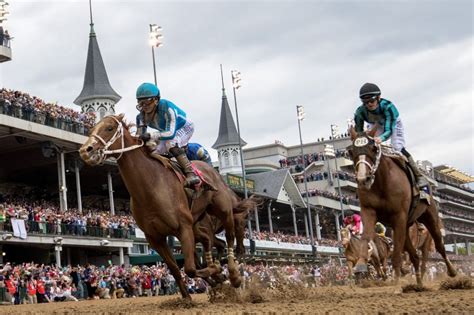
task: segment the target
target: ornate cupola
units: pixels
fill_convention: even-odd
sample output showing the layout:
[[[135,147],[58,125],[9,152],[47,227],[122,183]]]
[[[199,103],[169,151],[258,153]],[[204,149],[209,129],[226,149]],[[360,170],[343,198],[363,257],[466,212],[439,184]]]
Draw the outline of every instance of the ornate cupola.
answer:
[[[221,111],[218,137],[212,147],[213,148],[218,151],[219,169],[222,176],[228,173],[235,174],[241,174],[242,172],[240,157],[239,138],[238,134],[228,102],[225,92],[222,70],[222,64],[221,67],[222,89],[222,96]],[[242,148],[247,143],[241,139]]]
[[[91,3],[89,1],[90,7],[90,29],[89,42],[84,81],[83,88],[79,96],[74,101],[75,104],[81,106],[82,112],[95,112],[97,122],[105,116],[115,114],[115,106],[122,97],[111,87],[100,51],[93,23]]]

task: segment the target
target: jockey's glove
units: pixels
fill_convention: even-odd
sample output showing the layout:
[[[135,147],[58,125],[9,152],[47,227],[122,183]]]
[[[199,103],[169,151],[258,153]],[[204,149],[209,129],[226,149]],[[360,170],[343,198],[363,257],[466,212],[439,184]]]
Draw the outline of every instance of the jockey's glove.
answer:
[[[150,133],[147,132],[142,134],[139,136],[139,140],[140,138],[144,143],[148,142],[151,138],[151,137]]]

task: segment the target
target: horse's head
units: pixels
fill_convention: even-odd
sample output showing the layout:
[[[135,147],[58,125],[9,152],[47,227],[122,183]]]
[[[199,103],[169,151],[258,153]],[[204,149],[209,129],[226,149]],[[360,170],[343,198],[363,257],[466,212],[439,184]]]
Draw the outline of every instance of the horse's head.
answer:
[[[81,147],[79,151],[82,159],[88,164],[93,166],[102,163],[109,155],[120,154],[119,158],[122,153],[136,148],[141,146],[144,144],[126,147],[125,148],[124,136],[126,132],[128,135],[128,130],[123,121],[124,113],[116,116],[106,116],[92,129],[86,142]]]
[[[375,172],[378,166],[380,159],[381,150],[379,145],[376,145],[373,138],[376,132],[376,128],[366,132],[357,133],[353,127],[350,130],[352,145],[347,148],[347,150],[353,161],[356,175],[356,180],[359,186],[369,189],[373,183],[375,176]]]
[[[351,238],[351,234],[350,230],[346,227],[345,227],[340,230],[341,238],[341,240],[343,247],[347,248],[350,242]]]

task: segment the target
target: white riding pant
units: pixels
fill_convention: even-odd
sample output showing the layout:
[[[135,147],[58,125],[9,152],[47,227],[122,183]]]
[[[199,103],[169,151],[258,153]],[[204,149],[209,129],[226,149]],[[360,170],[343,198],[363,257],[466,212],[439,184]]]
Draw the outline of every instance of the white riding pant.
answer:
[[[394,129],[390,138],[391,144],[394,150],[399,152],[405,147],[405,143],[404,130],[402,122],[400,118],[398,118],[396,122],[396,125]],[[379,124],[375,124],[367,123],[369,131],[374,125],[378,125],[377,126],[376,136],[380,136],[384,131],[384,127]]]
[[[169,149],[176,146],[176,145],[181,148],[187,145],[194,132],[194,124],[188,121],[183,127],[177,130],[174,138],[167,140],[161,140],[158,144],[153,151],[154,153],[163,154],[169,152]]]

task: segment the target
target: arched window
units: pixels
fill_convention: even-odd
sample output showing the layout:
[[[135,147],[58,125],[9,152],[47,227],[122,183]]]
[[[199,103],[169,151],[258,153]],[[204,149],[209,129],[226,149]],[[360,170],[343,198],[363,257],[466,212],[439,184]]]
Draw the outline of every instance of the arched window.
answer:
[[[101,120],[105,115],[106,113],[106,110],[103,108],[100,108],[99,112],[99,116]]]
[[[229,152],[225,151],[223,154],[223,167],[228,167],[230,165]]]
[[[237,150],[233,150],[232,152],[232,156],[233,164],[235,165],[239,165],[239,159]]]

